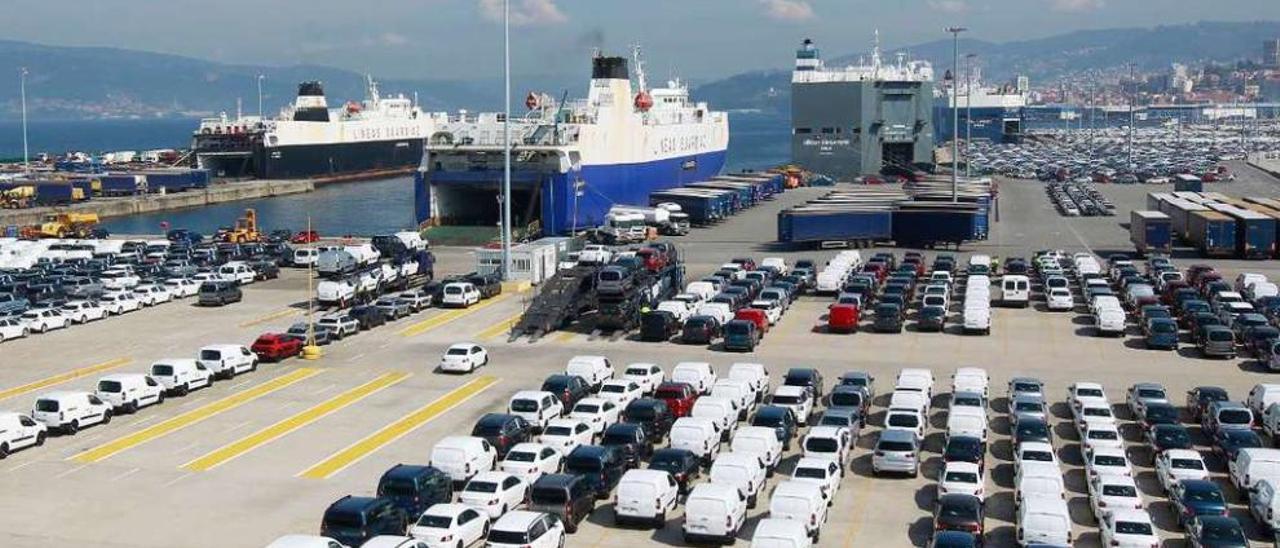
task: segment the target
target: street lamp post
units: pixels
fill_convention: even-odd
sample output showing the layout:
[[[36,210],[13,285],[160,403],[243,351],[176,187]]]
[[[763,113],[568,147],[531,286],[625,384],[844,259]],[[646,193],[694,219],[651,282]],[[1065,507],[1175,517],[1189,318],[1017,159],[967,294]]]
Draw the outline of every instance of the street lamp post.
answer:
[[[263,83],[265,76],[260,73],[257,77],[258,111],[258,116],[260,120],[263,116]]]
[[[20,84],[21,106],[22,122],[23,144],[23,169],[24,173],[29,172],[29,157],[26,101],[25,84],[28,71],[25,66],[20,69]]]
[[[504,156],[504,174],[502,192],[502,277],[503,281],[510,280],[511,270],[511,243],[512,238],[511,215],[511,141],[510,132],[511,102],[511,71],[510,48],[510,0],[504,0],[504,120],[503,124]]]
[[[953,55],[951,101],[951,108],[953,112],[952,151],[952,203],[958,203],[958,103],[957,99],[958,83],[958,35],[968,29],[962,27],[947,27],[946,31],[953,34]]]
[[[972,121],[971,110],[973,77],[976,54],[971,53],[966,55],[966,147],[965,151],[966,163],[966,178],[971,177],[971,137]]]

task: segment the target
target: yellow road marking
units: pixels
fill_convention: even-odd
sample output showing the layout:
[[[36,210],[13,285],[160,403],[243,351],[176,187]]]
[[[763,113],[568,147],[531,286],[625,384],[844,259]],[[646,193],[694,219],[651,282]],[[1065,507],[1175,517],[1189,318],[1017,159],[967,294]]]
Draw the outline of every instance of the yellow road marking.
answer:
[[[243,328],[257,325],[278,319],[301,313],[303,310],[291,308],[290,309],[282,310],[272,314],[252,320],[239,324],[239,327]]]
[[[510,298],[513,293],[505,293],[467,308],[450,310],[409,326],[401,330],[399,334],[406,337],[410,337],[418,335],[439,327],[459,318],[481,310]]]
[[[221,399],[179,415],[134,433],[112,441],[68,458],[81,463],[93,463],[101,461],[119,453],[195,424],[320,373],[323,370],[311,368],[301,368],[246,390]]]
[[[561,343],[568,342],[576,337],[577,333],[572,331],[563,331],[555,336],[554,341]]]
[[[207,471],[273,441],[359,401],[375,393],[400,382],[412,375],[402,372],[392,372],[380,376],[364,384],[256,432],[206,454],[182,465],[184,469],[198,471]]]
[[[117,358],[108,361],[63,373],[16,387],[0,390],[0,400],[20,395],[52,386],[100,372],[116,368],[130,362],[131,358]]]
[[[305,470],[299,473],[298,477],[313,479],[326,479],[338,473],[377,450],[412,432],[419,427],[459,405],[497,383],[501,379],[486,375],[469,382],[373,433]]]
[[[516,314],[486,329],[479,334],[478,339],[485,340],[507,333],[519,320],[522,314]]]

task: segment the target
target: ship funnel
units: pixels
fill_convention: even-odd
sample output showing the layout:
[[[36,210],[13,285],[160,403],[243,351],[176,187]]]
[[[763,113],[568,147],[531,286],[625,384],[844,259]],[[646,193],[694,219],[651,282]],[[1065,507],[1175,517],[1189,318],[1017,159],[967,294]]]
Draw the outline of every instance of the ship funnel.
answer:
[[[326,122],[330,121],[328,108],[322,85],[319,81],[309,81],[299,84],[298,91],[298,96],[295,102],[293,120],[298,121],[311,121]]]
[[[612,57],[598,56],[593,58],[593,66],[592,79],[611,79],[630,80],[629,75],[627,59],[623,57]]]

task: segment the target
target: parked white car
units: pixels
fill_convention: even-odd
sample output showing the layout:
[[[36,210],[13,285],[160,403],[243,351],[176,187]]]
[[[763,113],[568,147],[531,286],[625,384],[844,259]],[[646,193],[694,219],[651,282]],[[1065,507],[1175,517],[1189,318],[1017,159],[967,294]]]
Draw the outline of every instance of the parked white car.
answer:
[[[139,310],[143,305],[132,292],[121,292],[112,292],[102,295],[98,300],[99,305],[106,309],[111,315],[120,315],[125,313]]]
[[[558,418],[550,420],[539,436],[538,441],[557,450],[563,455],[568,455],[572,450],[580,445],[590,445],[594,439],[595,431],[591,426],[579,419],[573,418]]]
[[[1085,469],[1089,477],[1108,475],[1124,475],[1133,476],[1132,466],[1124,450],[1111,448],[1099,448],[1085,455]]]
[[[192,297],[197,295],[199,291],[200,283],[190,279],[184,278],[167,279],[164,284],[173,298],[178,299]]]
[[[459,545],[468,546],[483,541],[488,530],[490,521],[486,515],[467,505],[455,503],[442,503],[430,506],[418,517],[416,522],[409,527],[408,532],[411,536],[426,543],[431,548],[454,548]]]
[[[594,434],[602,434],[607,427],[619,421],[622,408],[611,401],[596,397],[587,397],[576,403],[569,413],[567,417],[581,421],[590,426]]]
[[[37,398],[31,418],[45,425],[50,430],[59,430],[67,434],[74,434],[82,428],[91,425],[109,423],[113,415],[111,405],[103,401],[92,393],[75,391],[59,391],[47,393]]]
[[[573,356],[568,362],[565,369],[566,374],[581,377],[593,391],[598,391],[604,382],[615,377],[615,370],[610,361],[604,356],[593,355]]]
[[[563,413],[563,404],[554,394],[544,391],[526,391],[518,392],[512,396],[508,403],[508,412],[522,418],[537,430],[542,431],[552,419],[560,417]]]
[[[1099,520],[1100,537],[1101,545],[1106,546],[1136,548],[1144,548],[1161,545],[1161,541],[1156,532],[1150,516],[1147,512],[1139,510],[1129,510],[1121,509],[1109,513]]]
[[[29,336],[30,330],[26,323],[19,318],[14,318],[0,318],[0,342]]]
[[[600,389],[596,395],[600,398],[612,401],[620,407],[625,409],[627,405],[643,396],[643,390],[636,382],[629,380],[609,380],[601,384]]]
[[[115,412],[126,414],[133,413],[143,407],[163,403],[165,395],[164,387],[160,382],[146,374],[136,373],[117,373],[102,377],[98,382],[95,394],[102,400],[110,404]]]
[[[565,523],[549,514],[521,510],[509,512],[493,523],[485,548],[563,548],[566,535]],[[520,539],[520,542],[500,542],[506,539]]]
[[[766,470],[761,456],[754,453],[741,454],[733,452],[727,452],[719,455],[712,463],[709,474],[710,483],[730,486],[735,488],[746,497],[748,508],[754,508],[766,482]]]
[[[728,378],[747,382],[751,387],[755,395],[756,402],[760,402],[768,393],[771,380],[769,372],[762,364],[756,363],[735,363],[730,366],[728,374]]]
[[[709,465],[720,452],[720,433],[716,425],[711,419],[686,416],[675,420],[669,434],[669,448],[688,450],[698,456],[705,465]],[[768,434],[776,440],[776,436],[770,428]],[[744,430],[755,427],[743,427]]]
[[[766,465],[766,476],[772,476],[781,460],[783,449],[783,445],[772,428],[760,426],[743,426],[734,434],[729,447],[734,453],[745,454],[757,454]]]
[[[702,396],[695,401],[690,412],[690,416],[711,419],[716,425],[724,441],[729,440],[738,427],[738,421],[739,411],[734,401],[728,398],[709,396]]]
[[[960,461],[945,462],[939,474],[938,489],[938,495],[958,493],[976,496],[980,500],[985,500],[985,479],[982,468],[975,463]]]
[[[466,282],[454,282],[445,285],[442,291],[442,297],[441,302],[444,307],[451,307],[466,308],[478,303],[481,298],[480,292],[473,284]]]
[[[757,408],[755,393],[748,382],[730,378],[719,378],[711,389],[710,396],[729,399],[734,402],[735,407],[739,410],[738,420],[746,420]]]
[[[791,481],[808,482],[819,486],[828,505],[832,504],[836,492],[839,488],[843,475],[843,469],[839,464],[829,459],[822,458],[802,457],[796,463],[793,469]]]
[[[1155,474],[1162,488],[1166,493],[1171,491],[1174,484],[1184,480],[1206,480],[1210,478],[1206,463],[1199,451],[1188,449],[1168,449],[1156,454],[1154,461]]]
[[[45,333],[51,330],[67,328],[71,323],[70,318],[62,314],[58,309],[48,308],[39,308],[26,311],[20,317],[30,332],[39,333]]]
[[[853,448],[853,440],[849,428],[832,426],[813,426],[806,434],[801,444],[804,458],[830,459],[843,467],[848,460]]]
[[[813,410],[814,399],[810,390],[806,387],[782,385],[775,389],[770,401],[772,405],[788,408],[792,410],[800,426],[807,426]]]
[[[1133,477],[1124,475],[1100,475],[1090,477],[1087,483],[1092,513],[1100,520],[1108,513],[1124,509],[1143,510],[1142,498]]]
[[[789,519],[773,518],[765,518],[758,522],[751,541],[750,548],[812,548],[813,542],[805,523]]]
[[[537,443],[525,442],[516,445],[509,450],[499,467],[501,471],[518,476],[531,486],[543,474],[554,474],[560,470],[564,456],[557,450],[549,446]]]
[[[167,359],[155,362],[150,366],[150,375],[159,382],[169,393],[180,396],[188,394],[191,390],[210,386],[213,381],[213,372],[195,359],[178,358],[180,359]]]
[[[442,356],[440,363],[440,371],[451,372],[472,372],[488,363],[487,351],[479,345],[471,342],[464,342],[451,345]]]
[[[173,296],[164,285],[156,284],[150,284],[146,285],[139,285],[133,288],[133,292],[144,306],[153,306],[171,301]]]
[[[83,324],[92,321],[104,319],[108,314],[107,310],[94,301],[82,300],[66,302],[60,307],[60,311],[74,323]]]
[[[665,374],[662,369],[658,365],[651,363],[632,363],[625,366],[622,378],[634,382],[641,387],[643,394],[651,394],[665,379]]]
[[[1046,304],[1048,309],[1052,311],[1072,311],[1075,307],[1075,303],[1073,295],[1070,289],[1065,288],[1056,288],[1050,289],[1046,296]]]
[[[473,507],[488,515],[492,519],[497,519],[509,510],[519,508],[524,504],[530,485],[516,475],[510,473],[495,471],[483,471],[473,476],[458,494],[459,502]]]
[[[733,543],[746,518],[747,498],[736,486],[713,482],[695,484],[685,501],[685,518],[682,527],[683,539],[686,543],[715,542],[726,544]]]
[[[718,378],[708,362],[680,362],[673,367],[670,377],[671,381],[685,383],[691,385],[698,394],[707,394]]]
[[[0,459],[4,458],[13,452],[24,448],[43,445],[47,435],[47,426],[25,414],[13,412],[0,412]]]
[[[827,523],[829,507],[821,487],[813,483],[791,480],[779,483],[772,492],[769,503],[769,517],[774,518],[790,519],[805,524],[808,536],[815,542],[819,542],[821,528]]]

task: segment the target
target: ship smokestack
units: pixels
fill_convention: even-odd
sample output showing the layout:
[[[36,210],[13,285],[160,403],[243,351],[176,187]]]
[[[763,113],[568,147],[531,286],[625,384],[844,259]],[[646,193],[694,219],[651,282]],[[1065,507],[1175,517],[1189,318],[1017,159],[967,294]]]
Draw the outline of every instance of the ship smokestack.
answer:
[[[330,118],[326,100],[321,82],[315,81],[310,81],[299,84],[298,95],[295,105],[294,121],[330,122]]]

